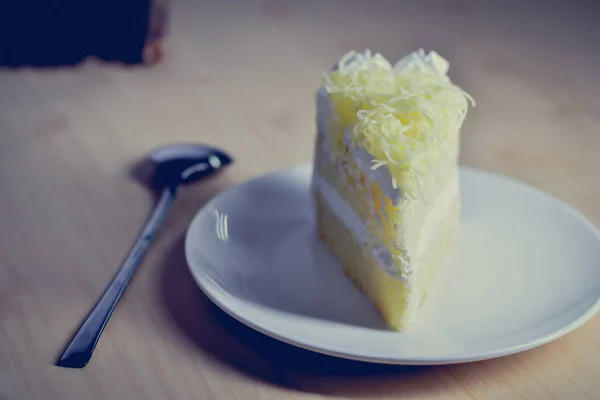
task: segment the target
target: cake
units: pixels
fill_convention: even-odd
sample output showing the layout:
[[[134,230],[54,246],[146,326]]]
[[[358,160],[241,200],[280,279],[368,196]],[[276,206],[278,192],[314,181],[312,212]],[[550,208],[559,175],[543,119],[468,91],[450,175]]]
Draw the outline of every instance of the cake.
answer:
[[[323,82],[317,93],[317,131],[315,146],[312,190],[316,211],[316,226],[320,239],[341,265],[345,273],[376,307],[390,330],[405,331],[415,318],[429,288],[452,250],[459,229],[460,204],[458,163],[460,131],[472,98],[449,79],[447,61],[435,52],[426,53],[422,50],[411,53],[393,65],[380,54],[349,51],[331,71],[324,73]]]

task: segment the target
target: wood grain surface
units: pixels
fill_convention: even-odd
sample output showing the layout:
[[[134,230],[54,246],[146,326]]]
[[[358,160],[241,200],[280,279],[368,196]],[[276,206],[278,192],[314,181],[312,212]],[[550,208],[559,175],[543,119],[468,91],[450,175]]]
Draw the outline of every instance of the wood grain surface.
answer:
[[[461,162],[518,178],[566,200],[600,225],[600,101],[600,29],[597,24],[600,8],[592,1],[377,1],[173,0],[164,60],[154,68],[127,68],[90,61],[76,68],[0,70],[0,399],[142,399],[271,400],[336,398],[395,399],[600,399],[600,316],[560,340],[531,351],[491,361],[445,367],[402,367],[370,365],[320,356],[279,343],[240,325],[211,304],[192,281],[184,260],[182,240],[191,216],[214,194],[251,177],[311,160],[315,125],[314,94],[322,75],[346,50],[370,47],[394,59],[416,48],[435,49],[450,60],[452,77],[478,100],[464,128]],[[224,148],[234,155],[236,163],[217,179],[183,190],[162,231],[108,324],[90,364],[81,371],[52,366],[71,334],[94,303],[124,257],[154,203],[152,194],[131,175],[131,168],[154,146],[181,141],[207,142]]]

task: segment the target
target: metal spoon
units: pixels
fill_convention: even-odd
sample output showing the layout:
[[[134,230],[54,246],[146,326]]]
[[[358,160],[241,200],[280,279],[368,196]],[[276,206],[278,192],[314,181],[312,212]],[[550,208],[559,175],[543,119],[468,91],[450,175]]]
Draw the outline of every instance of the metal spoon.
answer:
[[[167,145],[155,150],[150,154],[150,159],[155,166],[152,183],[153,189],[160,193],[159,199],[144,228],[126,258],[101,297],[64,351],[57,363],[58,366],[70,368],[82,368],[87,365],[105,326],[116,305],[147,251],[156,233],[160,227],[176,195],[179,186],[206,178],[232,162],[231,157],[219,150],[207,146],[190,144]]]

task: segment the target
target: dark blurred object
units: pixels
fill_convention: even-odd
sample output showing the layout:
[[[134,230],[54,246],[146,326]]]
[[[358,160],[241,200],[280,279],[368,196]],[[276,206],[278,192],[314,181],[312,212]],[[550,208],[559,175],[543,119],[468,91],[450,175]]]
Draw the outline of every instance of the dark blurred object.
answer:
[[[0,2],[0,65],[16,67],[25,65],[44,66],[73,65],[90,56],[106,61],[121,62],[128,64],[154,64],[161,59],[163,52],[163,39],[166,26],[167,7],[166,0],[14,0]]]

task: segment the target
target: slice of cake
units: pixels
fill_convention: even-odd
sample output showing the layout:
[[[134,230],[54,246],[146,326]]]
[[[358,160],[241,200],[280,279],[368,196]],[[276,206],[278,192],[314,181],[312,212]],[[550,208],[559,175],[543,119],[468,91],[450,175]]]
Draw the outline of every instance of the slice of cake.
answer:
[[[323,84],[317,95],[317,127],[312,188],[316,205],[317,228],[322,241],[341,263],[345,272],[376,306],[391,330],[405,330],[413,320],[439,267],[448,256],[457,234],[460,213],[458,163],[460,129],[467,112],[470,97],[447,78],[448,62],[434,52],[427,54],[420,50],[392,65],[380,54],[350,52],[343,57],[332,71],[324,75]]]

